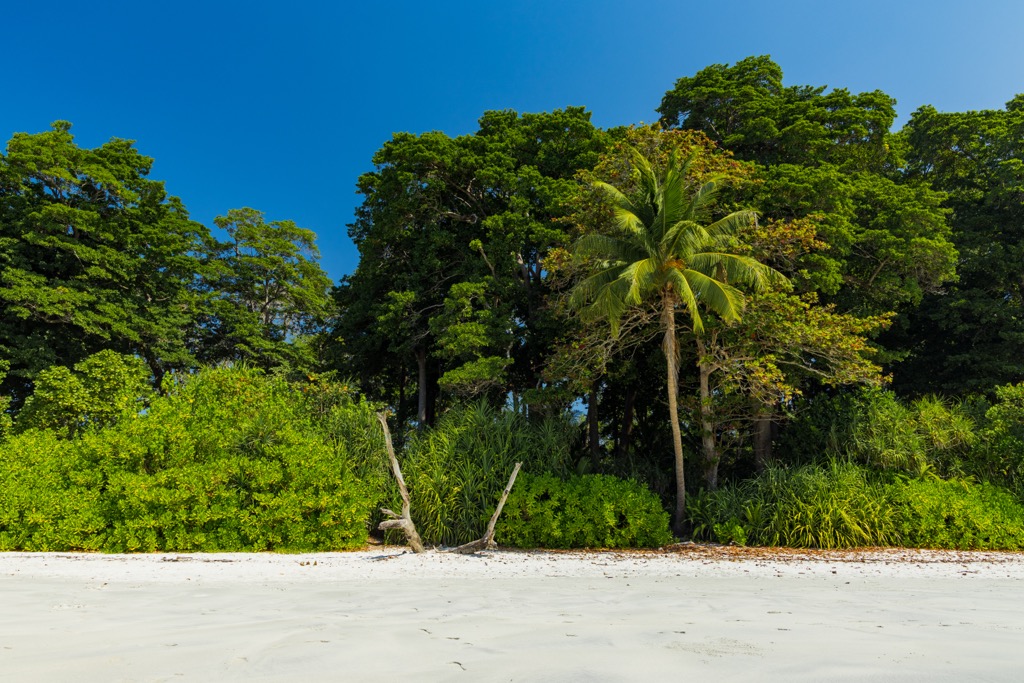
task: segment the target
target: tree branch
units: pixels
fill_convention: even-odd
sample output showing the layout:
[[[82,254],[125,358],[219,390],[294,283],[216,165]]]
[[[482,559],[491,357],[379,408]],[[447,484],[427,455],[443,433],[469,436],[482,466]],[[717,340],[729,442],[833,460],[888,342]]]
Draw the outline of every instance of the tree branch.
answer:
[[[484,536],[480,539],[465,544],[452,549],[448,552],[463,554],[471,554],[481,550],[494,548],[495,544],[493,540],[496,522],[502,511],[503,507],[512,488],[522,463],[517,461],[508,483],[504,490],[494,513],[489,522]]]
[[[418,553],[425,553],[425,548],[412,520],[410,512],[410,498],[394,449],[385,414],[381,412],[376,414],[384,432],[386,447],[390,462],[399,487],[403,503],[401,516],[386,508],[381,508],[382,513],[392,519],[380,522],[378,529],[382,530],[391,529],[402,529],[413,552]]]

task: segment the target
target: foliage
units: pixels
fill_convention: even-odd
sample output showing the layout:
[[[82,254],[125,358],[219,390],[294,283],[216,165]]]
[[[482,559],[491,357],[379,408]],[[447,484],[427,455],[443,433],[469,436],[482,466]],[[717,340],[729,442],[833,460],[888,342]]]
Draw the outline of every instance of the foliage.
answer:
[[[12,417],[9,412],[10,402],[10,397],[0,396],[0,444],[3,443],[11,430],[13,423]],[[0,359],[0,385],[2,385],[3,381],[6,376],[6,372],[9,367],[9,362]]]
[[[54,431],[27,430],[0,448],[0,498],[7,501],[0,536],[8,550],[98,549],[116,552],[270,550],[296,551],[340,549],[363,545],[372,508],[383,497],[381,467],[370,459],[385,457],[370,434],[374,424],[372,407],[342,392],[325,400],[323,390],[303,391],[283,380],[241,367],[209,369],[192,376],[176,378],[164,396],[154,398],[145,414],[133,414],[106,428],[86,431],[76,440],[58,442]]]
[[[692,497],[688,513],[693,526],[693,537],[697,539],[749,543],[754,545],[825,548],[844,548],[871,545],[890,545],[898,543],[898,528],[895,514],[889,504],[885,487],[870,480],[866,471],[856,466],[833,461],[824,466],[814,465],[788,469],[772,466],[756,478],[713,491],[704,491]]]
[[[206,285],[210,292],[209,312],[198,331],[195,354],[205,361],[244,360],[265,368],[286,364],[304,370],[313,366],[316,359],[310,356],[311,346],[292,343],[295,338],[319,333],[335,309],[329,293],[331,280],[320,266],[315,233],[298,227],[291,221],[265,221],[262,212],[249,208],[231,210],[215,219],[215,225],[228,233],[229,241],[214,246],[215,254],[206,278]]]
[[[850,463],[832,461],[825,465],[810,465],[789,469],[772,467],[757,478],[690,498],[695,538],[770,546],[837,548],[873,545],[939,548],[1016,550],[1024,547],[1024,506],[1003,488],[989,484],[974,484],[966,480],[913,479],[902,476],[886,481],[873,480],[869,471]]]
[[[1005,486],[1024,500],[1024,384],[997,386],[995,390],[996,400],[985,412],[979,432],[979,443],[972,451],[970,460],[965,464],[965,469],[970,475]]]
[[[0,551],[102,550],[108,521],[103,512],[101,493],[102,476],[83,459],[77,443],[64,439],[53,431],[32,430],[14,436],[0,446]]]
[[[34,429],[52,430],[71,439],[85,428],[101,428],[115,424],[118,420],[134,417],[145,408],[153,393],[148,368],[140,359],[106,350],[92,355],[74,366],[74,372],[63,366],[54,366],[41,372],[35,382],[35,389],[18,415],[16,427],[19,432]]]
[[[359,379],[371,396],[393,405],[400,425],[415,417],[419,423],[432,423],[440,405],[460,397],[484,396],[501,403],[509,391],[516,395],[537,386],[536,372],[556,330],[544,306],[549,287],[541,262],[552,248],[567,244],[566,227],[556,220],[564,214],[563,203],[575,190],[575,172],[594,165],[604,140],[582,107],[522,116],[512,111],[486,111],[475,134],[452,138],[442,133],[397,134],[373,156],[374,170],[359,177],[359,190],[364,199],[348,232],[361,253],[359,266],[335,291],[341,312],[332,335],[340,340],[332,366]]]
[[[993,386],[1020,380],[1020,359],[1024,351],[1024,177],[1024,95],[1018,95],[999,110],[941,113],[929,105],[916,110],[900,135],[907,151],[905,175],[915,182],[925,182],[947,194],[944,204],[951,213],[952,239],[960,253],[957,283],[930,294],[909,324],[905,343],[915,351],[896,376],[896,385],[904,392],[919,394],[938,391],[958,395],[990,391]]]
[[[790,163],[808,165],[830,162],[849,171],[881,168],[889,157],[888,132],[895,118],[895,101],[880,90],[854,95],[844,89],[834,89],[826,93],[826,87],[802,86],[782,86],[783,70],[767,56],[745,58],[731,66],[719,64],[708,66],[691,77],[680,78],[673,89],[666,93],[658,110],[663,126],[702,130],[724,147],[735,151],[740,158],[757,160],[767,164]]]
[[[563,479],[550,474],[533,475],[525,474],[519,477],[504,509],[496,539],[503,545],[521,547],[588,548],[658,547],[671,542],[672,537],[668,527],[669,518],[657,498],[643,484],[606,475],[584,475]]]
[[[114,139],[92,150],[76,146],[69,122],[57,121],[47,133],[13,135],[0,162],[0,354],[11,361],[10,373],[2,389],[20,405],[38,372],[57,363],[73,364],[100,350],[109,349],[142,357],[158,379],[168,369],[187,367],[194,362],[186,342],[203,301],[195,285],[209,239],[208,229],[190,220],[180,200],[167,195],[163,183],[147,178],[154,160],[139,153],[130,140]]]
[[[516,462],[523,462],[523,472],[552,472],[563,476],[572,470],[571,448],[577,428],[561,416],[531,422],[520,413],[494,408],[485,402],[478,401],[446,412],[434,427],[416,435],[409,441],[406,458],[402,463],[403,474],[410,491],[413,519],[424,542],[430,544],[458,545],[481,537]]]
[[[999,550],[1024,550],[1024,507],[1021,502],[1004,489],[989,483],[973,484],[965,480],[944,480],[931,479],[897,482],[890,486],[891,503],[896,517],[901,544],[912,547]]]
[[[875,387],[820,397],[810,403],[793,423],[780,444],[780,449],[792,462],[809,462],[825,458],[847,457],[876,469],[900,471],[915,475],[931,472],[944,475],[962,474],[979,441],[977,426],[963,407],[936,397],[925,397],[906,404],[890,391]]]

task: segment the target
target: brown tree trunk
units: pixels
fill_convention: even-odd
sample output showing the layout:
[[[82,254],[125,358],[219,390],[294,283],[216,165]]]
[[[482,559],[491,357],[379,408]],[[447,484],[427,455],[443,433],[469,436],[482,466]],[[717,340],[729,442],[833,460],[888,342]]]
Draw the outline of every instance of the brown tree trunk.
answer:
[[[699,379],[700,377],[700,415],[702,447],[704,459],[704,473],[705,485],[708,490],[717,490],[719,457],[715,436],[715,428],[710,386],[711,365],[705,361],[705,354],[706,348],[702,339],[697,335]]]
[[[618,432],[616,443],[616,454],[623,457],[629,449],[633,428],[635,403],[637,392],[636,387],[631,387],[626,391],[624,414],[620,428]]]
[[[427,357],[426,350],[421,348],[416,350],[416,356],[418,367],[418,402],[417,415],[418,427],[420,430],[424,429],[427,423],[427,395],[428,391],[427,366]]]
[[[675,299],[668,293],[663,296],[663,325],[665,329],[663,349],[666,358],[667,370],[668,401],[672,433],[676,475],[677,500],[672,520],[672,530],[678,536],[682,536],[682,529],[685,518],[685,483],[684,462],[678,413],[678,354],[675,319]]]
[[[755,416],[754,429],[754,438],[753,442],[756,468],[759,473],[764,471],[767,467],[772,458],[772,443],[774,435],[775,427],[770,414],[762,411]]]
[[[596,472],[600,460],[599,445],[600,436],[599,432],[598,409],[598,399],[597,380],[591,383],[588,398],[588,410],[587,414],[588,428],[588,442],[591,461]]]

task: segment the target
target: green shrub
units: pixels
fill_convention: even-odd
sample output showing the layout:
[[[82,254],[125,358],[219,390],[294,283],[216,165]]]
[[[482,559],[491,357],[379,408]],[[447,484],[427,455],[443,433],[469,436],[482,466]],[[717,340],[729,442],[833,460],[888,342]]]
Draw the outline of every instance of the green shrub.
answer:
[[[973,451],[971,459],[965,468],[966,472],[981,479],[1001,484],[1013,491],[1019,498],[1024,499],[1024,383],[996,387],[996,402],[984,412],[984,425],[980,435],[980,442]]]
[[[63,366],[53,366],[41,372],[35,381],[35,389],[20,412],[15,426],[18,431],[33,429],[48,429],[70,438],[88,428],[100,428],[114,424],[120,419],[138,414],[146,405],[153,392],[149,383],[150,371],[142,360],[107,350],[92,355],[74,366],[73,370]]]
[[[72,443],[62,439],[52,432],[33,430],[11,437],[0,449],[0,551],[98,550],[103,546],[106,524],[100,499],[101,478],[82,461]]]
[[[930,480],[895,481],[889,489],[902,545],[930,548],[1016,550],[1024,548],[1024,507],[1006,490],[988,483],[974,484],[964,480]]]
[[[350,397],[336,397],[324,416],[314,418],[299,386],[244,368],[209,369],[167,384],[168,395],[154,398],[145,414],[128,413],[110,427],[84,430],[76,439],[62,441],[54,431],[29,430],[0,447],[0,541],[6,549],[98,549],[117,552],[131,551],[332,550],[364,545],[372,507],[383,497],[379,481],[363,481],[359,475],[374,471],[371,430],[379,430],[369,406]],[[363,434],[350,443],[345,436]],[[382,448],[375,457],[385,459]]]
[[[522,462],[524,473],[552,472],[565,475],[571,470],[571,447],[576,427],[560,417],[532,423],[521,414],[494,408],[483,401],[449,410],[441,417],[436,426],[412,437],[401,465],[412,498],[412,515],[425,544],[456,545],[480,538],[516,462]],[[397,509],[397,499],[391,507]]]
[[[791,469],[772,467],[758,477],[711,492],[703,491],[688,500],[688,517],[693,526],[693,538],[723,542],[751,543],[755,545],[818,548],[843,548],[872,545],[889,545],[897,542],[897,526],[883,485],[871,481],[863,469],[848,463],[832,462],[825,466],[809,465]]]
[[[837,548],[874,545],[960,549],[990,549],[1015,550],[1024,548],[1024,507],[1006,490],[990,484],[974,484],[967,480],[913,479],[900,475],[886,482],[872,480],[868,471],[853,464],[833,462],[826,466],[812,465],[788,469],[774,467],[755,479],[690,497],[688,511],[696,539],[774,546]]]
[[[641,483],[605,475],[583,475],[560,479],[550,474],[532,475],[524,473],[519,477],[508,500],[497,528],[496,538],[501,544],[519,547],[586,548],[658,547],[671,542],[668,514],[662,509],[659,499]]]
[[[961,473],[961,461],[968,456],[977,441],[976,424],[963,407],[936,397],[924,397],[909,404],[903,403],[890,391],[874,387],[815,400],[794,423],[785,430],[778,449],[789,462],[805,464],[848,458],[877,470],[903,471],[917,476],[932,470],[947,475]]]

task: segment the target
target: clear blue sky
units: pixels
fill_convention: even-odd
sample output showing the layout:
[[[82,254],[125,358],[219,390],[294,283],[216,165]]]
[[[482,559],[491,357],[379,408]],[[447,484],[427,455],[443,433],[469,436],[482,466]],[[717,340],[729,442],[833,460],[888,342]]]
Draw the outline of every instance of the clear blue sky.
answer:
[[[694,2],[687,0],[644,2],[579,1],[341,2],[69,2],[6,2],[0,17],[5,70],[0,98],[0,136],[4,142],[15,132],[41,132],[55,119],[71,120],[80,146],[95,146],[114,136],[137,140],[137,148],[156,159],[153,175],[184,200],[194,218],[207,224],[228,209],[251,205],[274,219],[290,219],[318,233],[325,268],[335,279],[355,268],[358,256],[345,231],[357,203],[354,180],[370,167],[371,154],[395,131],[469,133],[484,110],[544,111],[571,105],[587,106],[600,127],[654,120],[661,97],[679,79],[713,63],[732,63],[749,55],[770,54],[784,68],[786,84],[825,85],[859,91],[881,89],[897,98],[901,124],[916,107],[929,103],[945,111],[998,108],[1024,88],[1024,3],[1020,0],[955,0],[827,2],[823,0]]]

